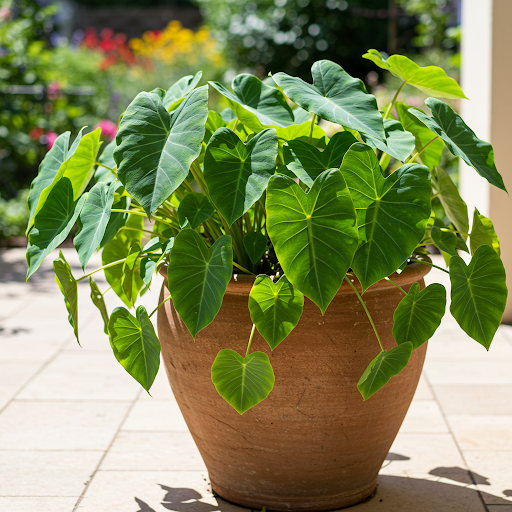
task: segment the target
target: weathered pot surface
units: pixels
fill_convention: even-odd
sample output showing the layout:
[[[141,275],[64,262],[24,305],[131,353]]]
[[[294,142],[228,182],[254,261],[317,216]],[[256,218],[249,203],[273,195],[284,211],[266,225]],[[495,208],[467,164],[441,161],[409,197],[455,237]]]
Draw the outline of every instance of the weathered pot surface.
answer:
[[[195,343],[170,301],[158,310],[158,328],[164,363],[172,389],[188,426],[208,469],[213,490],[223,498],[243,506],[260,509],[264,506],[269,510],[331,510],[355,504],[370,496],[375,489],[378,473],[410,405],[421,373],[426,351],[426,343],[414,351],[407,367],[365,403],[355,386],[364,370],[380,349],[370,324],[353,290],[344,282],[323,317],[318,307],[306,298],[302,317],[293,332],[272,352],[262,337],[256,332],[250,351],[262,351],[268,354],[275,372],[275,386],[267,399],[240,416],[219,394],[211,381],[210,367],[220,349],[230,348],[244,356],[252,324],[247,306],[249,293],[254,279],[248,276],[234,276],[229,285],[220,312],[212,323],[198,334]],[[404,294],[384,279],[369,288],[363,296],[377,327],[386,351],[396,345],[392,336],[393,312]],[[416,281],[423,287],[423,276],[430,270],[426,266],[416,264],[408,266],[402,274],[392,276],[393,281],[406,290]],[[161,299],[170,295],[164,282]]]

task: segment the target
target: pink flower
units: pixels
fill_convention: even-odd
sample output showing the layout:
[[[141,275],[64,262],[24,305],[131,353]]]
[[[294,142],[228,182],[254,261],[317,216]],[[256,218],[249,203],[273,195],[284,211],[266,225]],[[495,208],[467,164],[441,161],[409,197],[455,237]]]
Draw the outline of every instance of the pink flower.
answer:
[[[117,131],[117,125],[111,121],[107,119],[103,119],[103,120],[99,122],[98,126],[101,130],[103,136],[110,141],[111,141],[115,138]]]
[[[52,131],[48,131],[46,134],[47,144],[47,150],[50,150],[54,144],[56,139],[57,139],[58,135],[56,132]]]

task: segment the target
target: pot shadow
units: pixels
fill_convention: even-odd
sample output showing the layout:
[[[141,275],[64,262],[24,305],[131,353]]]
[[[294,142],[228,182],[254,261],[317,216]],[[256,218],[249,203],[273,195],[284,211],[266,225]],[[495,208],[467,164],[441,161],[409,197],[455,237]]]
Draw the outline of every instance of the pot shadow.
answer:
[[[469,471],[459,467],[439,467],[429,471],[430,475],[448,478],[455,481],[462,483],[474,483],[478,485],[491,485],[488,478],[477,473],[473,471]]]

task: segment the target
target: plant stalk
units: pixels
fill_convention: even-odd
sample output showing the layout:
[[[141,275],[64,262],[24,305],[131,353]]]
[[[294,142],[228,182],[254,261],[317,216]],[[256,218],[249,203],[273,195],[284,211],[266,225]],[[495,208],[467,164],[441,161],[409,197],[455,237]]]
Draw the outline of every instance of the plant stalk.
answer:
[[[312,142],[313,132],[315,123],[317,116],[316,114],[313,114],[311,121],[311,125],[310,130],[308,142],[310,145]]]
[[[245,357],[247,357],[249,354],[249,352],[253,338],[255,332],[255,328],[256,328],[255,324],[253,324],[249,340],[247,348]]]
[[[423,147],[405,163],[410,163],[414,161],[419,155],[421,155],[428,146],[437,139],[440,137],[438,136],[436,136]]]
[[[386,111],[384,116],[384,120],[388,118],[392,110],[393,106],[394,106],[401,91],[406,84],[405,80],[400,86],[396,92],[392,100]]]
[[[161,302],[152,312],[149,316],[150,319],[154,313],[164,304],[169,300],[172,298],[170,294],[169,297],[168,297]]]
[[[435,268],[449,274],[449,271],[432,263],[423,260],[413,259],[415,258],[410,258],[410,261],[421,263]]]
[[[388,277],[385,277],[385,279],[395,286],[397,288],[403,293],[406,295],[407,295],[407,292]]]

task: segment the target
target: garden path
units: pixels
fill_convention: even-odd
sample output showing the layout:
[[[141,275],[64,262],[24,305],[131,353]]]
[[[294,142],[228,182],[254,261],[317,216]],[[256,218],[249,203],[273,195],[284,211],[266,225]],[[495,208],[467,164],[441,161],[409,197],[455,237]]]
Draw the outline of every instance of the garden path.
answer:
[[[0,512],[232,512],[245,510],[214,497],[209,489],[207,473],[161,370],[149,397],[114,359],[96,310],[88,298],[89,290],[85,280],[79,287],[82,349],[77,345],[66,319],[63,301],[53,277],[50,255],[28,284],[24,284],[25,264],[22,248],[0,251]],[[465,336],[448,314],[429,346],[426,365],[417,393],[400,432],[383,467],[376,495],[369,501],[353,508],[354,512],[512,512],[512,327],[501,326],[489,353]],[[155,306],[161,280],[157,281],[142,302],[149,308]],[[80,275],[75,250],[64,249],[65,256]],[[435,269],[427,278],[445,281],[445,275]],[[115,297],[109,298],[108,308],[117,305]],[[107,286],[97,277],[102,290]]]

